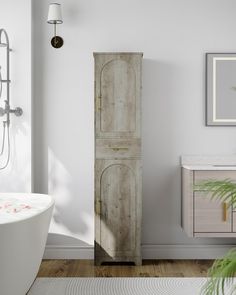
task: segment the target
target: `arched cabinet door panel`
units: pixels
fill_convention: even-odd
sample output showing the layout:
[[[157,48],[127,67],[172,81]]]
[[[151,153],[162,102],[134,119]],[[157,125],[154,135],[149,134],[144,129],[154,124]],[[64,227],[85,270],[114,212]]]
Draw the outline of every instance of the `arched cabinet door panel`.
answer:
[[[141,85],[140,81],[141,77],[140,73],[141,71],[140,55],[116,54],[114,55],[106,55],[105,57],[100,55],[96,56],[95,61],[95,81],[96,127],[96,137],[140,137],[140,95]]]
[[[136,78],[135,71],[132,65],[127,61],[119,59],[115,59],[105,64],[101,71],[100,76],[101,74],[100,81],[101,79],[100,88],[101,95],[100,97],[101,101],[100,118],[100,131],[103,133],[134,133],[136,128],[136,115],[135,117],[136,109]]]
[[[96,160],[95,178],[96,180],[95,184],[96,198],[95,209],[97,222],[96,223],[96,258],[106,261],[118,260],[122,261],[131,260],[139,255],[140,247],[140,226],[139,222],[140,212],[141,193],[140,162],[139,160]]]
[[[105,168],[101,175],[100,182],[101,212],[101,221],[102,221],[100,230],[101,238],[101,246],[109,255],[113,255],[117,252],[132,252],[135,248],[134,237],[135,233],[129,230],[133,225],[134,219],[130,218],[135,215],[135,200],[136,194],[135,175],[131,168],[121,163],[113,164]]]

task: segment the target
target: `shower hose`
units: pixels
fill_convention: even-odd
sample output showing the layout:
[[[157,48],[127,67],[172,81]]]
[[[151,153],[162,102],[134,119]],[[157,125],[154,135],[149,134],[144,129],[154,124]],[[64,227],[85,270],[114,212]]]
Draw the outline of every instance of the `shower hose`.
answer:
[[[8,148],[7,157],[5,162],[1,167],[0,165],[0,170],[1,170],[5,169],[8,165],[10,160],[10,137],[9,124],[7,124],[7,121],[4,121],[3,124],[2,142],[2,145],[0,154],[1,158],[4,154],[6,138],[7,138],[7,150]],[[7,132],[6,130],[7,127]]]

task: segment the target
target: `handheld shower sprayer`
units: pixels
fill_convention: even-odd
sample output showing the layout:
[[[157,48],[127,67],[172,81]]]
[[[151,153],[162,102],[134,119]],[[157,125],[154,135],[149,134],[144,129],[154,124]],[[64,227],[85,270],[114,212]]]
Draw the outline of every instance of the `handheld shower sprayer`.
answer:
[[[5,104],[4,108],[0,106],[0,117],[6,116],[6,118],[3,122],[2,142],[2,146],[0,150],[0,160],[3,155],[4,156],[6,137],[7,139],[8,150],[5,162],[1,167],[0,165],[0,170],[1,170],[5,169],[8,165],[10,160],[10,148],[11,150],[10,143],[10,114],[15,114],[16,116],[20,116],[24,113],[22,109],[18,107],[14,109],[11,109],[10,104],[10,82],[11,84],[10,75],[10,54],[11,50],[9,44],[9,40],[7,32],[3,29],[0,29],[0,48],[2,47],[6,49],[6,79],[2,78],[1,66],[0,69],[0,98],[1,100],[2,96],[3,85],[6,85],[6,99],[4,100]],[[3,40],[3,34],[5,38],[5,43]]]

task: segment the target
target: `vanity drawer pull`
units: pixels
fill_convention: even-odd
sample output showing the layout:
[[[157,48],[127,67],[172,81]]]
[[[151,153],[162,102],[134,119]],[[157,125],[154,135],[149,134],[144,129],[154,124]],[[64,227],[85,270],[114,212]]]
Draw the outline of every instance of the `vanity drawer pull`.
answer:
[[[122,150],[125,151],[130,149],[127,147],[112,147],[110,148],[114,151],[118,151]]]
[[[223,204],[223,221],[226,222],[227,221],[228,205],[225,201]]]

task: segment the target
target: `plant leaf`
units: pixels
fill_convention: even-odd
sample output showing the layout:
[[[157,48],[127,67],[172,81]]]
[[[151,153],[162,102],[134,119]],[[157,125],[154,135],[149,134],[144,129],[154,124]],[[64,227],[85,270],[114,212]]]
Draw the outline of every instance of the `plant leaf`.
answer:
[[[225,288],[233,284],[233,279],[236,273],[236,249],[232,249],[222,258],[215,261],[213,265],[210,269],[208,274],[209,278],[207,282],[203,287],[202,294],[207,295],[225,295]],[[207,194],[205,195],[211,195],[211,199],[218,199],[222,201],[227,201],[230,206],[236,207],[236,183],[232,180],[228,179],[222,180],[213,180],[209,179],[198,184],[193,187],[196,189],[201,190]],[[233,286],[231,294],[236,294],[236,286]]]
[[[202,292],[203,295],[224,295],[225,293],[225,288],[233,284],[233,279],[236,273],[236,249],[233,249],[227,253],[224,257],[215,261],[213,265],[210,269],[208,275],[210,276],[207,282],[203,287]],[[232,290],[232,294],[235,294],[236,289],[236,286],[233,286]]]

